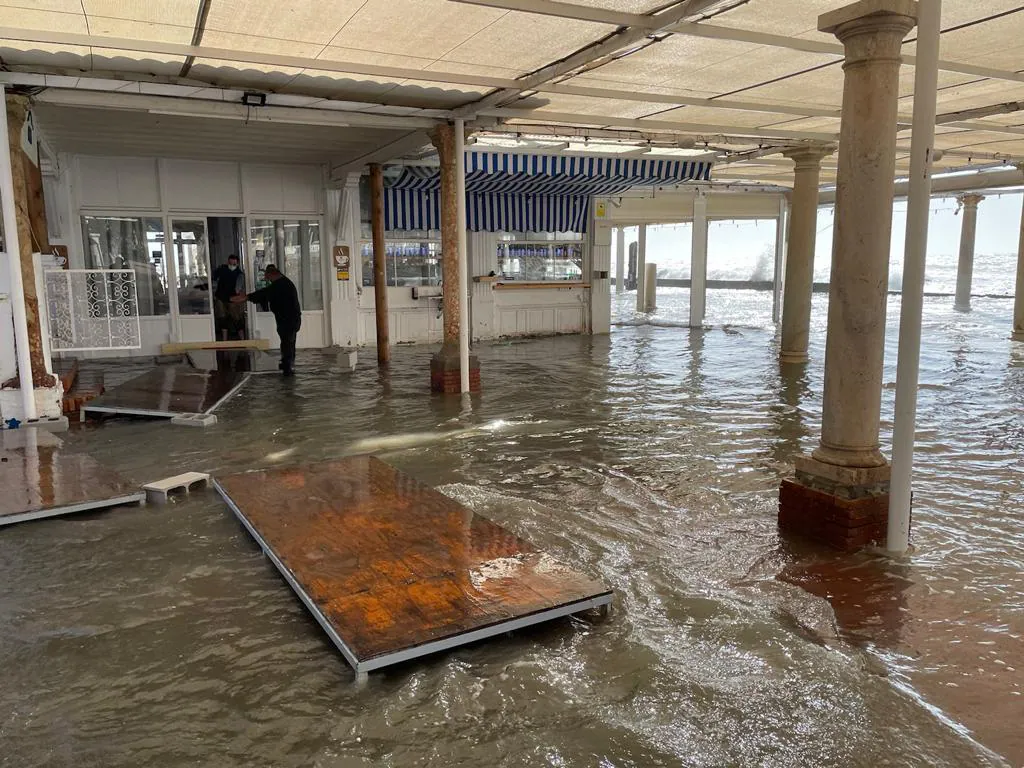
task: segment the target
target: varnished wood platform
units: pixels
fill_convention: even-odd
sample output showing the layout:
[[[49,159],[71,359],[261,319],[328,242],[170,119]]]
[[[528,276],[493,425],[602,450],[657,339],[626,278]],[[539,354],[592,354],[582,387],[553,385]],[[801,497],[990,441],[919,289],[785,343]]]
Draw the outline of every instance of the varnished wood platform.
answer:
[[[68,452],[58,438],[42,430],[25,428],[0,433],[0,489],[0,526],[83,511],[145,501],[145,494],[87,455]]]
[[[212,412],[242,387],[248,379],[249,373],[229,370],[203,371],[184,367],[164,366],[148,372],[110,390],[100,397],[85,404],[82,409],[83,413],[94,412],[170,418],[182,414],[206,414]]]
[[[215,478],[215,487],[353,667],[361,673],[609,603],[612,592],[602,584],[570,568],[455,501],[373,457],[359,456],[288,469],[270,469]]]

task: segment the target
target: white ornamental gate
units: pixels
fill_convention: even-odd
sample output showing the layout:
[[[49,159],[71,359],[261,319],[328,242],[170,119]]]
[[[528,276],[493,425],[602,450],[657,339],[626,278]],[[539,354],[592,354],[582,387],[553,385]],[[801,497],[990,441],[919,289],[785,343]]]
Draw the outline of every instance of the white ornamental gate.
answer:
[[[134,270],[73,269],[69,270],[48,270],[44,273],[48,327],[52,351],[92,351],[141,348],[141,334],[135,276]]]

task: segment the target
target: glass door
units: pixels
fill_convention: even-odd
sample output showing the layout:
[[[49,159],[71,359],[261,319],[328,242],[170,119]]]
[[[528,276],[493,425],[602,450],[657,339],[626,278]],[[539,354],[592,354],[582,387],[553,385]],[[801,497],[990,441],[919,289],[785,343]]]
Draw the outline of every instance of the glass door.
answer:
[[[178,339],[183,342],[214,340],[214,320],[212,306],[210,269],[208,249],[206,220],[202,218],[172,219],[170,229],[176,269],[176,299],[178,311]]]

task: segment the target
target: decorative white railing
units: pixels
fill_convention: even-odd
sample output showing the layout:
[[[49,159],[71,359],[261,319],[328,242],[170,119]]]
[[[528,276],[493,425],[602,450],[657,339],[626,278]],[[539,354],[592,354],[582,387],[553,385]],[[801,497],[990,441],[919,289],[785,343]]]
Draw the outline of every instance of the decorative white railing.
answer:
[[[73,269],[69,270],[48,270],[44,272],[47,318],[52,351],[93,351],[119,349],[137,349],[141,347],[141,335],[135,274],[133,270]]]

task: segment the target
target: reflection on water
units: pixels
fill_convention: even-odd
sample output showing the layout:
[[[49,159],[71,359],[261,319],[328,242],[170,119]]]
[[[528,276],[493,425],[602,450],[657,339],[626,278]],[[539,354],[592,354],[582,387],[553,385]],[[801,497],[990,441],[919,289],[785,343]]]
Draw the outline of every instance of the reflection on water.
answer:
[[[774,523],[778,484],[796,452],[812,447],[820,424],[824,307],[816,296],[811,365],[779,369],[774,332],[741,291],[708,300],[730,326],[701,331],[644,324],[617,327],[611,339],[570,337],[480,347],[486,392],[472,403],[427,396],[429,349],[397,348],[392,369],[382,374],[369,364],[344,374],[329,354],[306,354],[294,381],[260,375],[218,412],[220,424],[202,432],[158,423],[122,422],[76,431],[68,439],[140,483],[190,469],[219,472],[339,457],[362,445],[562,559],[600,576],[616,590],[617,609],[606,623],[564,621],[377,674],[363,688],[261,553],[213,494],[194,494],[178,503],[15,526],[0,535],[0,649],[6,662],[0,699],[3,765],[451,766],[959,766],[1021,764],[1024,571],[1022,425],[1024,370],[1010,353],[1008,302],[978,300],[971,316],[927,303],[913,555],[898,563],[869,553],[841,557],[779,541]],[[892,418],[892,388],[884,392],[884,419]],[[887,352],[887,382],[894,380],[894,346]],[[661,296],[665,314],[686,312]]]

